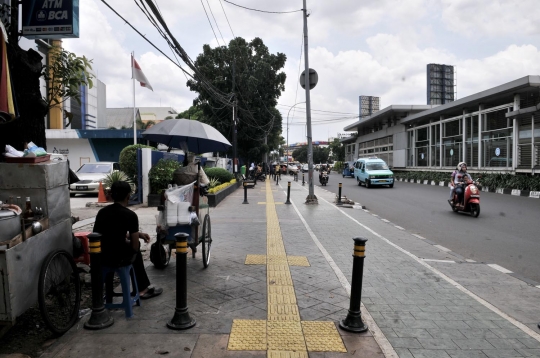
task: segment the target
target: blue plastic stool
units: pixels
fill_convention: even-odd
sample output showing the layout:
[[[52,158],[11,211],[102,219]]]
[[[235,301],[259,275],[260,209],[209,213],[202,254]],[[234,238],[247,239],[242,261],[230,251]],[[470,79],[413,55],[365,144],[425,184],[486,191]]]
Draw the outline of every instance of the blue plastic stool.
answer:
[[[124,308],[126,318],[130,318],[133,317],[133,311],[132,306],[135,304],[140,307],[140,298],[134,270],[132,265],[126,265],[128,266],[116,267],[108,267],[104,266],[102,267],[103,279],[106,284],[105,308],[109,309],[118,308]],[[112,277],[109,281],[107,278],[111,273],[114,277],[115,272],[119,276],[121,284],[123,298],[122,303],[111,303],[114,295],[112,285]],[[131,279],[131,286],[134,290],[134,296],[131,295],[130,284]]]

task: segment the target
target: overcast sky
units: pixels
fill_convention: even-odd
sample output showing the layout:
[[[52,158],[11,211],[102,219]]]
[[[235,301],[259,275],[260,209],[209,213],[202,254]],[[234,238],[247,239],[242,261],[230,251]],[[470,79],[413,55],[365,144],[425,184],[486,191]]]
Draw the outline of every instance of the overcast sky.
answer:
[[[350,117],[358,116],[358,95],[380,96],[381,108],[394,104],[426,104],[426,63],[454,64],[457,71],[457,94],[460,98],[527,75],[540,75],[540,25],[537,0],[307,0],[310,67],[316,69],[319,75],[319,83],[311,94],[313,126],[313,140],[326,140],[343,131],[343,127],[356,121]],[[107,85],[107,108],[132,106],[130,56],[132,50],[155,92],[137,86],[136,106],[171,106],[178,111],[188,109],[196,95],[186,87],[186,79],[180,70],[138,35],[99,0],[81,0],[80,5],[80,39],[64,39],[63,45],[66,49],[93,59],[93,67],[99,79]],[[305,68],[300,56],[303,31],[302,12],[286,14],[271,14],[246,10],[219,0],[155,0],[176,39],[194,61],[205,43],[214,46],[229,42],[235,35],[249,40],[259,36],[273,53],[286,53],[286,88],[279,101],[285,139],[288,106],[305,101],[305,93],[298,84],[299,68]],[[172,53],[133,0],[106,0],[109,4],[170,57]],[[302,0],[287,1],[233,0],[238,5],[269,11],[289,11],[302,9]],[[289,143],[306,141],[304,104],[291,111],[289,117]],[[205,8],[217,36],[217,40],[205,13]]]

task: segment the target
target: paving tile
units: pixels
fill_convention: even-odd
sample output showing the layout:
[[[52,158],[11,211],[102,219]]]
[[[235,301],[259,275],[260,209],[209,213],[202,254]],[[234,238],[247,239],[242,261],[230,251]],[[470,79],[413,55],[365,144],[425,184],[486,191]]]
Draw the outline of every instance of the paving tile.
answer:
[[[462,321],[448,321],[436,320],[438,321],[434,321],[437,325],[439,328],[448,329],[466,329],[470,327],[464,322]]]
[[[427,338],[431,339],[432,337],[428,332],[426,329],[415,329],[409,328],[405,329],[401,328],[394,328],[393,331],[397,336],[397,337],[404,338]]]
[[[518,338],[519,341],[524,344],[527,348],[534,349],[540,349],[540,342],[530,337],[525,337],[523,338]]]
[[[462,349],[491,349],[495,348],[488,340],[480,338],[470,338],[466,339],[454,339],[454,342]]]
[[[435,328],[429,328],[425,330],[434,338],[441,339],[464,339],[467,337],[458,330],[452,330]]]
[[[490,338],[492,339],[487,339],[488,343],[489,341],[493,347],[499,349],[524,349],[528,348],[528,347],[517,339],[511,339],[513,338],[505,339],[496,339]]]
[[[418,338],[418,340],[424,349],[442,350],[449,349],[456,349],[459,347],[450,339],[445,339],[423,338]]]
[[[446,350],[446,354],[447,353],[453,358],[487,358],[487,356],[480,350]]]
[[[483,350],[483,353],[487,355],[490,358],[508,358],[523,357],[520,353],[513,349],[505,350],[499,349],[501,350]]]
[[[422,346],[416,338],[399,338],[389,337],[387,338],[391,345],[396,348],[409,348],[407,349],[416,348],[422,348]]]
[[[399,358],[414,358],[414,357],[410,351],[408,349],[404,348],[395,348],[396,353],[398,354]]]
[[[416,349],[410,349],[409,351],[412,353],[414,358],[450,358],[450,356],[443,350],[436,350]]]

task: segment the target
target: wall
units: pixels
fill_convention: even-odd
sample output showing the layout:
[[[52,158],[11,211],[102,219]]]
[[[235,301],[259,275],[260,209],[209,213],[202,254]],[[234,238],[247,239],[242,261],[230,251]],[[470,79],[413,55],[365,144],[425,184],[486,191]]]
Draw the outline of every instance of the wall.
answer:
[[[89,162],[94,162],[98,161],[91,145],[88,139],[75,139],[53,138],[54,139],[47,138],[47,148],[49,153],[56,153],[55,150],[59,153],[67,156],[70,162],[70,168],[75,171],[83,164]]]

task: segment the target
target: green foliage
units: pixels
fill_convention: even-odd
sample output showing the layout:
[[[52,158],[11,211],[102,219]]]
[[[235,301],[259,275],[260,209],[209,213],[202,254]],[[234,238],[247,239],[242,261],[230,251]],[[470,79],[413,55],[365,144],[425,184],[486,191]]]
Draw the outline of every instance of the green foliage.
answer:
[[[219,185],[220,184],[221,184],[219,180],[216,178],[212,178],[214,177],[210,178],[209,179],[209,183],[208,185],[209,189],[213,188]]]
[[[151,168],[149,172],[150,192],[152,194],[159,194],[169,186],[167,185],[172,183],[174,171],[182,166],[180,163],[173,159],[160,159],[156,165]]]
[[[47,104],[48,108],[50,108],[64,102],[69,98],[74,98],[80,105],[80,86],[85,85],[91,88],[93,87],[92,74],[90,73],[92,60],[87,59],[86,56],[78,57],[74,54],[59,47],[54,47],[50,50],[52,54],[51,60],[49,65],[43,67],[42,75],[47,83],[47,98],[44,99]]]
[[[178,119],[191,119],[206,122],[204,119],[204,114],[202,110],[202,109],[197,106],[191,106],[190,108],[180,113],[175,117]]]
[[[344,163],[341,161],[335,161],[333,167],[333,171],[340,173],[341,173],[344,167]]]
[[[230,172],[225,169],[221,168],[205,168],[204,170],[208,178],[213,178],[217,180],[221,183],[226,183],[232,180],[234,177]]]
[[[156,148],[150,146],[139,144],[134,145],[130,145],[124,148],[121,152],[119,158],[119,163],[122,170],[131,180],[135,182],[138,174],[137,169],[137,149],[147,148],[151,148],[152,150],[156,150]]]
[[[237,182],[236,179],[232,179],[231,181],[223,184],[218,185],[208,190],[209,194],[214,194],[227,187],[236,183]]]
[[[329,143],[329,147],[332,153],[332,158],[336,161],[344,161],[345,159],[345,148],[342,144],[338,138],[334,138],[333,142]]]
[[[324,148],[317,146],[313,146],[313,163],[327,163],[330,149],[328,148]],[[303,146],[293,151],[292,155],[295,160],[304,163],[308,163],[307,152],[307,146]]]
[[[515,189],[533,191],[540,191],[540,176],[538,175],[503,173],[494,173],[484,172],[479,174],[471,174],[474,180],[479,179],[480,183],[483,187],[487,187],[492,191],[499,189]],[[451,172],[417,171],[395,171],[394,173],[395,177],[399,178],[419,180],[426,180],[438,182],[443,181],[447,182],[451,180]]]
[[[229,42],[228,46],[221,46],[213,48],[208,45],[203,45],[203,52],[197,57],[195,64],[198,69],[205,79],[201,78],[197,73],[186,83],[190,90],[198,93],[198,97],[194,100],[193,104],[202,111],[203,116],[200,120],[214,127],[232,143],[233,125],[232,120],[223,120],[232,118],[232,108],[229,94],[234,91],[236,95],[239,122],[237,127],[238,149],[238,155],[244,158],[260,161],[265,153],[279,148],[282,130],[282,118],[280,112],[276,109],[277,101],[285,87],[286,74],[282,71],[286,61],[286,55],[282,53],[272,54],[260,38],[254,38],[250,43],[239,36]],[[222,95],[208,92],[207,81],[220,91]],[[235,86],[233,90],[233,73]],[[263,144],[267,137],[267,145]]]
[[[103,181],[103,185],[105,189],[110,189],[113,183],[120,181],[124,181],[129,183],[132,188],[132,192],[134,191],[135,187],[135,186],[131,179],[122,171],[117,170],[110,173],[105,177]]]

